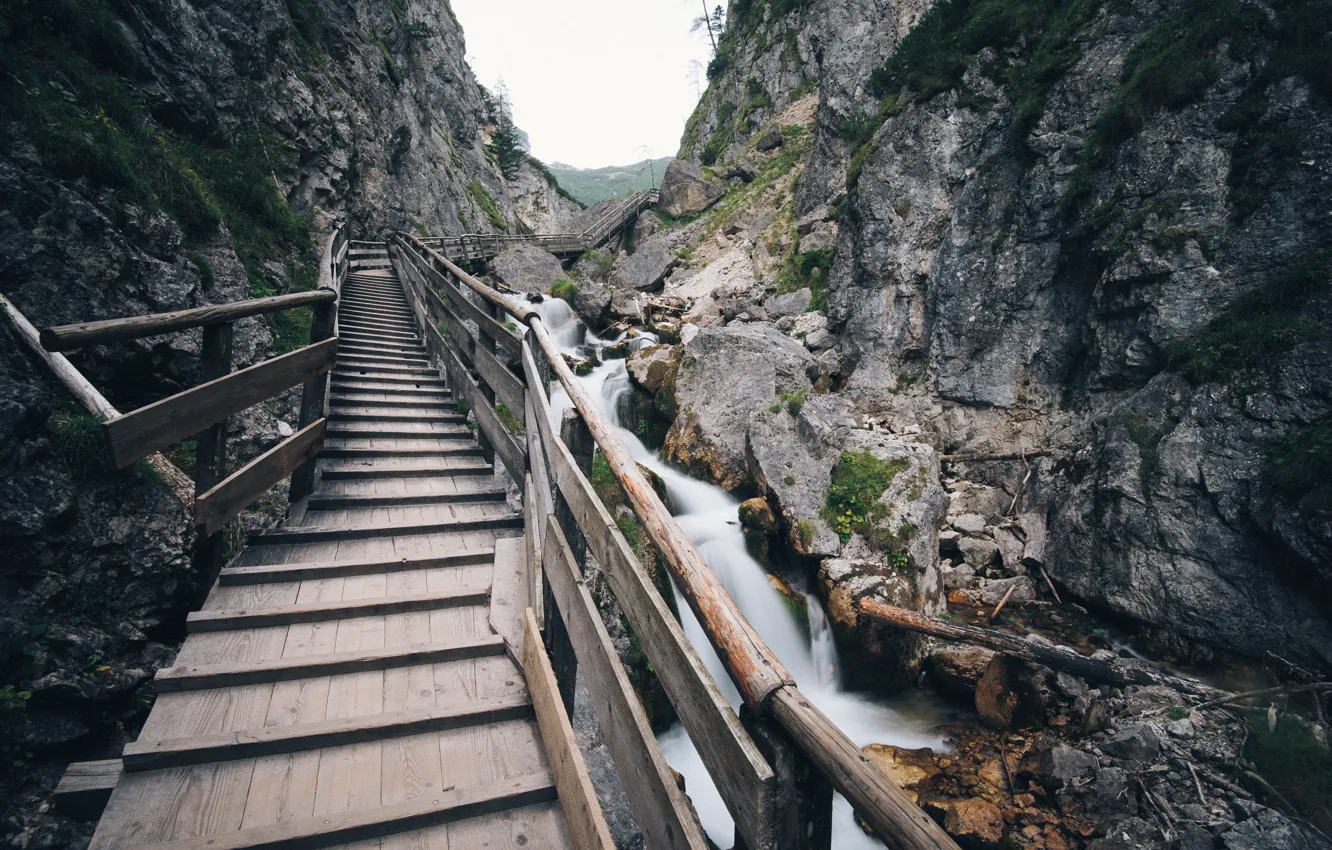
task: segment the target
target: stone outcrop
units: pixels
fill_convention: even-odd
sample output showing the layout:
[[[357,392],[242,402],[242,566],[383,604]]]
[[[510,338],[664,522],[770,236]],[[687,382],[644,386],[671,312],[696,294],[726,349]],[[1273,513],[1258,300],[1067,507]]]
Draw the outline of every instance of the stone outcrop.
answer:
[[[678,241],[671,233],[657,233],[646,239],[632,254],[619,257],[612,268],[610,279],[613,286],[640,291],[648,291],[658,288],[666,276],[679,262],[677,251],[679,246]]]
[[[719,199],[725,191],[720,182],[707,176],[698,166],[686,160],[676,158],[668,167],[660,187],[659,208],[668,214],[677,217],[695,214],[705,210]]]
[[[513,290],[524,293],[543,294],[563,275],[562,265],[556,257],[543,249],[527,243],[521,243],[507,249],[492,260],[492,267],[497,277]]]

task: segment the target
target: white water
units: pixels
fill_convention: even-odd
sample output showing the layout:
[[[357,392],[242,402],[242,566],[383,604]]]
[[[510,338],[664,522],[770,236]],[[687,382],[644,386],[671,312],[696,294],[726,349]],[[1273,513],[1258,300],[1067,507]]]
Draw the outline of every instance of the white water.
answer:
[[[930,729],[939,721],[939,710],[922,697],[889,703],[846,692],[840,686],[840,666],[829,623],[817,598],[806,594],[808,626],[794,615],[778,590],[769,582],[766,570],[748,554],[738,516],[739,502],[725,490],[690,477],[663,462],[630,431],[621,426],[619,435],[635,459],[658,474],[664,480],[677,521],[750,622],[786,667],[806,695],[859,746],[880,742],[910,748],[942,746],[942,738]],[[732,846],[735,826],[686,731],[679,724],[657,737],[668,762],[685,777],[687,791],[710,838],[720,847]],[[580,347],[599,349],[620,340],[602,340],[585,331],[568,305],[559,299],[548,299],[534,306],[558,345],[576,356]],[[611,421],[619,426],[618,399],[632,390],[623,360],[608,360],[580,380]],[[678,588],[675,597],[685,633],[734,707],[740,706],[739,695]],[[840,850],[883,847],[859,828],[846,801],[838,794],[835,803],[833,845]],[[551,395],[552,417],[557,428],[563,411],[572,405],[567,395],[557,384]],[[642,345],[656,341],[644,333]]]

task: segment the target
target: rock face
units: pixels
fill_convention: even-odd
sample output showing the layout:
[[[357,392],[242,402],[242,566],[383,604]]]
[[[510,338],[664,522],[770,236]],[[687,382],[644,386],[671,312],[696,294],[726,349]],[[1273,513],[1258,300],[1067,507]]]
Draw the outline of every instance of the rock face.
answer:
[[[677,245],[670,233],[654,234],[640,244],[633,254],[621,257],[616,260],[611,272],[611,283],[616,286],[639,291],[645,291],[657,288],[669,272],[678,264]]]
[[[665,456],[731,490],[748,480],[745,435],[751,418],[774,403],[782,393],[800,393],[810,390],[809,368],[815,364],[814,358],[799,344],[769,325],[756,324],[741,327],[704,329],[685,346],[676,383],[676,400],[681,412],[667,436]]]
[[[1059,68],[1030,89],[1036,52],[1050,47],[1051,20],[966,56],[927,92],[912,90],[916,71],[933,80],[934,67],[891,66],[871,77],[929,4],[824,1],[780,18],[769,4],[737,11],[728,25],[726,59],[681,139],[681,156],[710,164],[748,157],[810,78],[818,81],[818,112],[793,211],[800,248],[828,249],[827,334],[838,369],[827,376],[856,409],[953,455],[1014,456],[1015,460],[952,464],[952,475],[982,481],[1007,495],[1023,535],[1016,540],[982,529],[970,536],[993,543],[1005,573],[1039,569],[1089,605],[1198,641],[1257,656],[1268,652],[1332,662],[1332,534],[1326,485],[1281,472],[1295,445],[1324,466],[1332,400],[1332,349],[1318,332],[1332,314],[1327,254],[1332,223],[1323,212],[1331,183],[1332,109],[1320,80],[1292,70],[1278,33],[1292,21],[1284,7],[1261,5],[1267,20],[1243,57],[1209,41],[1196,58],[1213,71],[1170,104],[1137,109],[1151,98],[1134,73],[1166,32],[1191,32],[1197,25],[1183,9],[1136,1],[1099,9],[1074,24]],[[931,27],[970,27],[976,20],[939,14]],[[1048,452],[1023,464],[1020,455],[1038,447]],[[967,565],[985,555],[971,543]],[[1009,71],[991,73],[997,55]],[[908,51],[901,62],[926,62]]]
[[[492,266],[497,276],[509,287],[519,292],[540,294],[546,292],[561,275],[563,270],[560,261],[547,251],[530,244],[521,243],[507,249],[493,259]]]
[[[725,190],[719,182],[708,177],[697,165],[681,159],[675,159],[668,167],[660,187],[659,207],[665,212],[673,216],[690,215],[704,211],[721,197]]]

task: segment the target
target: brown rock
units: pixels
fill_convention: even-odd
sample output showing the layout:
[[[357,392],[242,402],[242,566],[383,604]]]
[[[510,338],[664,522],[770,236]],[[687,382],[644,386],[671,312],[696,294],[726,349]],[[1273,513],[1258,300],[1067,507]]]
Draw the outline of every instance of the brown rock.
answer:
[[[929,658],[929,673],[936,686],[941,692],[958,699],[971,699],[987,666],[996,653],[985,648],[965,645],[948,645],[938,649]]]
[[[881,772],[903,789],[913,802],[918,802],[917,786],[921,781],[937,774],[939,770],[935,763],[933,751],[929,748],[910,750],[890,745],[872,744],[865,747],[862,751]]]
[[[1013,666],[1005,656],[995,655],[988,663],[978,683],[975,693],[975,705],[978,713],[985,724],[994,728],[1004,729],[1011,728],[1018,704]]]
[[[769,534],[777,530],[777,522],[775,514],[765,498],[761,497],[754,497],[742,503],[739,509],[739,518],[743,527]]]
[[[968,850],[977,850],[998,847],[1004,836],[1004,823],[1000,810],[993,804],[982,799],[973,798],[955,801],[949,806],[945,816],[944,825],[945,830],[957,839],[959,844]]]

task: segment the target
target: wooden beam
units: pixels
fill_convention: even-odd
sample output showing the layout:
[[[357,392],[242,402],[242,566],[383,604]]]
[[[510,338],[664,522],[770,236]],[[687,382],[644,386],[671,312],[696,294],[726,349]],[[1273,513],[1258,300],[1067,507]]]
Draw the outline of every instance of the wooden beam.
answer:
[[[266,726],[258,729],[211,733],[182,738],[135,742],[126,745],[123,752],[124,771],[133,772],[190,766],[199,764],[269,756],[428,733],[526,718],[532,714],[532,704],[525,693],[457,702],[422,709],[342,718],[282,726]]]
[[[453,350],[432,326],[426,333],[435,336],[443,350],[442,357],[454,393],[464,397],[475,412],[478,424],[514,482],[522,481],[526,471],[526,452],[502,424],[494,410]]]
[[[291,605],[255,610],[234,610],[220,609],[191,612],[187,617],[187,633],[194,633],[233,630],[325,621],[335,619],[375,616],[409,612],[430,611],[449,608],[483,605],[489,601],[491,589],[486,587],[456,589],[443,593],[427,593],[337,602],[321,602]]]
[[[337,653],[327,655],[244,663],[229,663],[209,665],[178,664],[158,671],[155,680],[156,689],[160,693],[260,684],[321,676],[340,675],[502,655],[505,651],[502,639],[494,635],[446,644],[417,644],[403,648]]]
[[[301,307],[332,302],[338,297],[335,291],[323,289],[261,298],[170,312],[62,325],[43,329],[40,335],[41,344],[48,351],[66,351],[89,346],[164,334],[209,325],[233,322],[239,319]]]
[[[204,529],[205,534],[212,535],[237,516],[248,505],[304,463],[317,455],[323,444],[327,420],[321,418],[292,435],[229,476],[195,499],[195,522]]]
[[[76,820],[95,820],[101,815],[115,787],[124,773],[122,759],[108,759],[95,761],[71,763],[66,769],[53,794],[53,800],[58,810]]]
[[[489,563],[493,560],[494,550],[489,547],[445,555],[411,559],[405,558],[390,560],[356,560],[263,565],[227,568],[220,573],[219,584],[226,586],[292,582],[430,569],[448,568]]]
[[[510,654],[519,659],[522,653],[522,613],[531,605],[525,582],[526,570],[525,566],[524,541],[520,538],[506,538],[495,542],[496,553],[493,571],[493,591],[490,595],[489,619],[492,629],[504,639],[509,648]]]
[[[583,582],[570,548],[554,517],[550,516],[543,540],[543,567],[578,658],[579,665],[587,672],[583,678],[594,705],[601,731],[608,746],[638,824],[644,831],[645,843],[656,850],[687,848],[702,850],[708,845],[693,809],[677,785],[600,618],[599,612]]]
[[[591,550],[610,583],[616,599],[713,780],[749,849],[758,850],[772,846],[777,800],[776,775],[747,732],[620,531],[565,445],[554,437],[544,395],[531,392],[541,441],[548,450],[553,475]]]
[[[1069,647],[1035,644],[1018,637],[994,630],[940,619],[866,598],[858,604],[861,612],[873,619],[902,629],[952,641],[959,641],[985,647],[1027,662],[1047,666],[1097,683],[1121,686],[1134,685],[1169,687],[1182,692],[1211,699],[1222,696],[1225,692],[1196,681],[1168,675],[1148,668],[1102,661],[1084,656]]]
[[[522,665],[544,746],[558,792],[573,846],[582,850],[614,850],[615,846],[559,694],[555,676],[545,652],[532,609],[527,607],[523,613]]]
[[[241,411],[332,367],[335,359],[338,340],[333,338],[263,362],[185,391],[111,420],[103,426],[111,448],[114,466],[120,468],[195,433],[234,413]]]
[[[473,358],[475,367],[482,380],[494,391],[498,400],[503,402],[516,416],[523,410],[524,384],[491,353],[480,346],[476,346]]]
[[[556,800],[557,790],[549,770],[489,784],[437,792],[409,801],[382,805],[341,814],[331,814],[276,824],[140,846],[139,850],[311,850],[388,836],[516,808]]]

